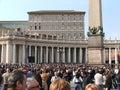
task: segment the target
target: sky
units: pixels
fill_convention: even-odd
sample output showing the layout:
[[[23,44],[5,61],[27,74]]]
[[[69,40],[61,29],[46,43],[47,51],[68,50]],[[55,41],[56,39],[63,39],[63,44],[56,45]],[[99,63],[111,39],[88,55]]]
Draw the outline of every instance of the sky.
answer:
[[[89,0],[0,0],[0,21],[9,21],[14,20],[12,21],[19,20],[28,20],[28,16],[27,12],[31,11],[46,10],[69,10],[84,11],[86,12],[85,17],[85,34],[87,38],[88,26],[88,4]],[[103,30],[105,34],[105,39],[109,39],[113,40],[118,39],[120,40],[120,10],[119,12],[120,4],[120,0],[102,0],[102,12],[103,26]]]

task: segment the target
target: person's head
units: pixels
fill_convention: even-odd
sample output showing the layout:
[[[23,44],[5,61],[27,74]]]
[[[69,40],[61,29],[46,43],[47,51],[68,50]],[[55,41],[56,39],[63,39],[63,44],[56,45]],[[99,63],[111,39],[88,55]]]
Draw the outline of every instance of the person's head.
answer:
[[[46,81],[48,77],[46,73],[42,73],[41,76],[42,80],[45,81]]]
[[[50,90],[71,90],[69,82],[65,81],[67,80],[61,79],[56,79],[51,83],[50,88]]]
[[[76,78],[79,78],[80,77],[80,73],[78,71],[76,74]]]
[[[42,79],[40,73],[41,72],[36,72],[36,73],[33,77],[37,80],[40,86],[41,88],[42,86]]]
[[[26,90],[27,87],[26,82],[26,76],[24,72],[19,70],[16,70],[12,73],[11,73],[8,79],[8,88],[12,88],[16,90]]]
[[[54,72],[54,76],[58,76],[58,72]]]
[[[85,90],[101,90],[101,89],[98,85],[92,84],[88,84],[85,88]]]
[[[6,70],[7,73],[10,73],[10,69],[8,67]]]
[[[27,83],[26,81],[27,86],[27,90],[39,90],[40,89],[38,81],[34,78],[33,77],[31,78],[27,78]]]

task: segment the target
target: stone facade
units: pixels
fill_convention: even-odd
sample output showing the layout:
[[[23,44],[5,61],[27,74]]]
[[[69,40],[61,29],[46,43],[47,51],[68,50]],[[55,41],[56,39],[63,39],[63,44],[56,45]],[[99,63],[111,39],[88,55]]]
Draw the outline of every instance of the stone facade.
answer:
[[[35,32],[36,31],[42,34],[48,35],[46,34],[55,35],[57,36],[57,39],[64,40],[79,40],[83,39],[83,41],[85,37],[84,28],[84,18],[85,12],[71,11],[73,10],[62,11],[63,10],[59,11],[42,11],[28,12],[29,16],[29,23],[28,21],[29,25],[28,30],[31,31]]]
[[[78,63],[85,63],[87,60],[85,53],[87,53],[87,49],[86,44],[87,46],[87,41],[85,40],[84,29],[84,20],[85,12],[74,11],[70,11],[68,10],[66,11],[42,11],[28,12],[29,16],[29,20],[27,26],[28,24],[28,28],[27,30],[23,30],[21,26],[21,28],[13,29],[15,28],[10,29],[12,30],[6,29],[6,31],[1,28],[2,32],[1,37],[1,43],[0,41],[1,47],[1,56],[5,53],[6,57],[1,57],[1,60],[2,63],[29,63],[31,58],[35,60],[32,61],[35,63]],[[5,23],[1,23],[2,26]],[[80,42],[82,46],[79,45]]]

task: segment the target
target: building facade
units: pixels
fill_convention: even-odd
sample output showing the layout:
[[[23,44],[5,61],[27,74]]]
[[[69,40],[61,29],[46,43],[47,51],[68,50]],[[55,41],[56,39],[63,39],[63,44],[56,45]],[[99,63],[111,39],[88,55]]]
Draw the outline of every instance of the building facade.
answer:
[[[87,61],[86,54],[84,53],[87,53],[87,41],[83,40],[85,39],[84,30],[84,20],[85,12],[71,11],[67,10],[69,11],[44,11],[28,12],[29,16],[29,20],[27,26],[28,24],[28,28],[27,30],[23,30],[21,26],[21,28],[19,27],[14,28],[8,27],[12,30],[7,29],[6,31],[1,29],[2,32],[1,37],[1,63],[30,63],[28,62],[40,63],[82,63]],[[1,22],[2,27],[4,23]],[[78,45],[81,43],[82,47]]]

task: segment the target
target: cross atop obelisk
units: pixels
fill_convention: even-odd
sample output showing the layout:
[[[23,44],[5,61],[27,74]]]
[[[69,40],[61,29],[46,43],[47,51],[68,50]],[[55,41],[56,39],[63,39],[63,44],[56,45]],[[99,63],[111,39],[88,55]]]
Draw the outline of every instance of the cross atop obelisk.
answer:
[[[102,22],[102,11],[101,4],[101,0],[89,0],[89,24],[88,39],[88,60],[89,64],[103,64],[103,38],[104,36]]]

